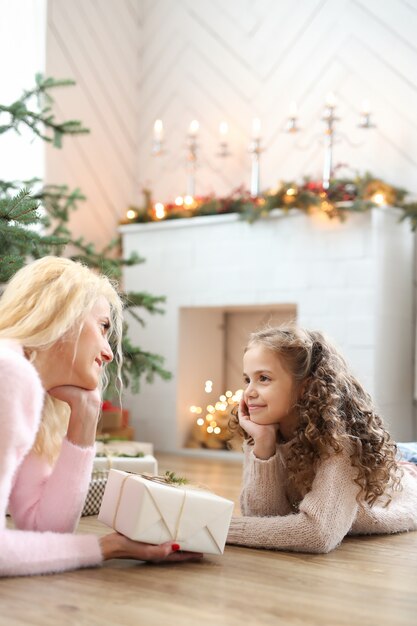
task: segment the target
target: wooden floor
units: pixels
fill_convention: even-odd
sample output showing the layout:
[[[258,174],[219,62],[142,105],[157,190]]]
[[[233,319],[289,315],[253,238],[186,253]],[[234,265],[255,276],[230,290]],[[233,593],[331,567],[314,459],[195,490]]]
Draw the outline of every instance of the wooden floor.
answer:
[[[102,568],[81,570],[57,575],[0,580],[0,626],[28,625],[43,626],[91,625],[156,626],[241,626],[252,625],[389,626],[417,625],[417,532],[385,537],[368,537],[348,539],[335,551],[327,555],[311,555],[227,547],[224,556],[207,556],[201,562],[165,565],[150,565],[124,560],[106,562]],[[204,484],[219,494],[238,501],[241,468],[239,462],[158,455],[161,474],[167,468],[196,482]],[[83,518],[80,524],[80,532],[107,533],[108,529],[92,518]]]

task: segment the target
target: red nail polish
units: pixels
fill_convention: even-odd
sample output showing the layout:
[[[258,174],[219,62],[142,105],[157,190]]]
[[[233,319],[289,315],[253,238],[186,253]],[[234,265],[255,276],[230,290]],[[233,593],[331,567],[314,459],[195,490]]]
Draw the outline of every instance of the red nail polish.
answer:
[[[173,551],[179,551],[180,549],[180,545],[176,543],[175,544],[171,544],[173,545],[171,546]]]

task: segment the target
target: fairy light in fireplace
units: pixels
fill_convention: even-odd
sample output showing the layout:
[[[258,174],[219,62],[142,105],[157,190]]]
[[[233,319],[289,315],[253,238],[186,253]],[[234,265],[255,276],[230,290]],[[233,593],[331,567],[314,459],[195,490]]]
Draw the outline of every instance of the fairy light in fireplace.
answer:
[[[229,389],[222,394],[218,398],[213,404],[208,404],[204,407],[194,405],[190,406],[190,411],[195,417],[195,421],[194,440],[198,442],[201,447],[225,447],[230,435],[228,428],[228,424],[231,414],[232,409],[238,404],[243,393],[242,389],[233,392]],[[206,393],[212,392],[213,383],[210,379],[204,382],[204,388]]]

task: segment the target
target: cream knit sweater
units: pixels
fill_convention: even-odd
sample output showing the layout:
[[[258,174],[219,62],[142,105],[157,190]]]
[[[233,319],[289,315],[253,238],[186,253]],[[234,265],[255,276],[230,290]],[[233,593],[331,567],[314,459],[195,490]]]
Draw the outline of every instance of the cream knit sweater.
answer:
[[[292,442],[277,445],[276,455],[267,460],[256,459],[252,446],[245,443],[244,449],[245,455],[242,492],[240,500],[243,518],[232,518],[227,543],[252,547],[320,553],[326,553],[337,547],[347,534],[369,534],[392,533],[417,529],[417,474],[414,466],[403,463],[402,491],[396,491],[388,508],[379,503],[371,507],[365,503],[358,504],[356,497],[360,488],[353,482],[357,471],[352,467],[347,453],[336,454],[322,462],[317,471],[311,490],[303,499],[293,490],[289,489],[286,460]]]

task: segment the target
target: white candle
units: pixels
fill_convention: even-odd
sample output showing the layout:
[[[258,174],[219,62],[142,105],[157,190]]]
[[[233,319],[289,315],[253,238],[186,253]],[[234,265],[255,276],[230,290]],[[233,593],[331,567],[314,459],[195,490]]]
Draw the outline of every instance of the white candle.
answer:
[[[260,119],[255,117],[252,121],[252,138],[256,140],[260,138],[261,124]]]
[[[290,103],[289,112],[289,117],[292,118],[296,118],[298,113],[297,104],[294,100]]]
[[[362,109],[361,111],[363,115],[369,115],[370,113],[370,109],[371,109],[369,100],[363,100],[362,105]]]
[[[199,128],[199,123],[197,120],[193,120],[190,125],[189,128],[189,135],[193,137],[194,137],[197,135]]]
[[[329,108],[334,108],[336,105],[336,98],[334,93],[333,92],[329,92],[326,97],[326,106]]]
[[[229,128],[227,122],[221,122],[219,126],[219,130],[221,139],[223,141],[225,140],[228,133]]]
[[[163,140],[163,124],[161,120],[157,119],[154,124],[154,140],[160,142]]]

